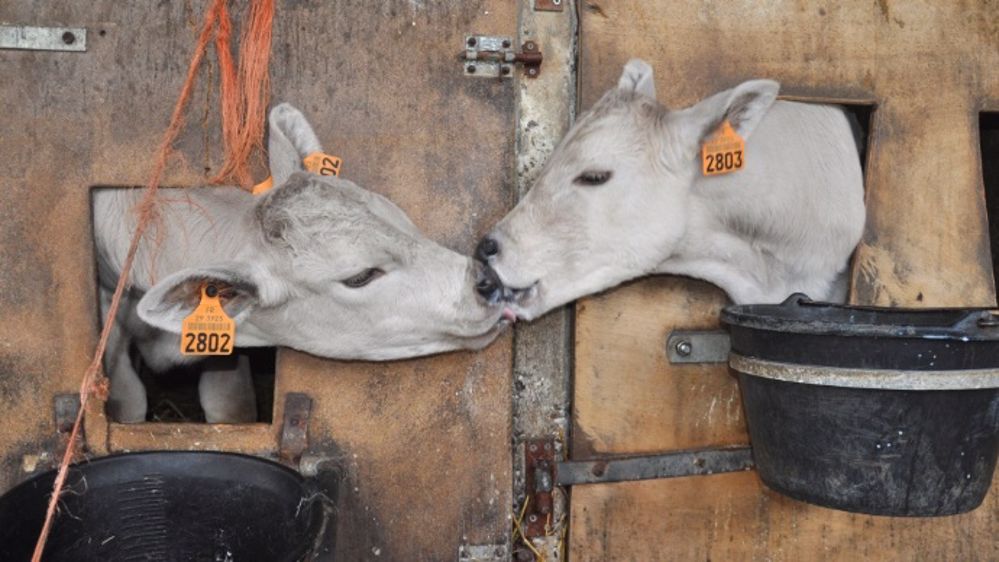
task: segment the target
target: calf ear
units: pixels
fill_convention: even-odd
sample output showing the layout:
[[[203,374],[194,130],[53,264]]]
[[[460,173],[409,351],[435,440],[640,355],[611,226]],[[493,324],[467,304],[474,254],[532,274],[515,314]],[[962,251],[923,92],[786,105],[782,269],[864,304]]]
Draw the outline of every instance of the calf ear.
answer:
[[[269,114],[269,139],[268,150],[270,171],[275,186],[283,184],[291,174],[304,169],[302,159],[311,153],[321,151],[322,148],[311,126],[300,111],[288,103],[283,103],[274,107]]]
[[[631,91],[655,100],[656,94],[652,67],[646,61],[636,58],[628,61],[624,67],[617,87],[622,90]]]
[[[274,282],[261,268],[235,263],[206,268],[195,268],[182,270],[164,278],[148,290],[137,305],[138,316],[145,322],[155,327],[171,333],[180,333],[182,321],[195,310],[200,301],[202,287],[209,284],[214,285],[219,291],[221,303],[228,316],[238,324],[246,318],[253,308],[274,300],[273,296],[268,299],[268,293],[275,294]]]
[[[692,140],[697,151],[706,138],[713,134],[724,121],[728,120],[732,127],[743,139],[747,139],[772,106],[777,96],[780,84],[771,80],[754,80],[745,82],[730,90],[726,90],[708,98],[689,108],[678,112],[677,118],[684,129],[684,136]]]

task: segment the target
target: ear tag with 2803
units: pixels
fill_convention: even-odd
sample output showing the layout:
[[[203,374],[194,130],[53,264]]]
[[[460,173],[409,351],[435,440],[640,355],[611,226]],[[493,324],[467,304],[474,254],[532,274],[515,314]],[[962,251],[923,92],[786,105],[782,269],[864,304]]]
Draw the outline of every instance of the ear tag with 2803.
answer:
[[[181,354],[186,355],[232,355],[235,342],[235,323],[226,313],[221,305],[218,287],[209,284],[202,287],[200,301],[195,310],[183,320],[181,332]]]
[[[716,132],[702,144],[702,172],[704,176],[720,175],[738,171],[745,165],[745,141],[732,127],[728,120],[725,120]]]

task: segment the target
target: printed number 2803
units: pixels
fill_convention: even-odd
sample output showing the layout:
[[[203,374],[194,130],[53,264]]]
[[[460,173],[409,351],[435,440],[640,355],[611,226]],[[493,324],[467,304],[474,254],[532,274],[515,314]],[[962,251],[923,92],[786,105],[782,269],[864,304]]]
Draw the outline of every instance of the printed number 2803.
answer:
[[[720,152],[706,155],[707,165],[706,172],[718,172],[729,171],[741,168],[743,165],[743,157],[741,149],[730,152]]]
[[[231,353],[231,339],[229,334],[207,333],[200,332],[194,333],[189,332],[185,334],[185,343],[184,352],[189,353]]]

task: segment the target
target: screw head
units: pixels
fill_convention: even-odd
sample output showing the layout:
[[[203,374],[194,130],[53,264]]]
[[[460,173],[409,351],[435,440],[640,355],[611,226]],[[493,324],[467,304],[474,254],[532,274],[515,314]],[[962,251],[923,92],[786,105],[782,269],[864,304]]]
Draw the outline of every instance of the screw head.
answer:
[[[469,37],[466,42],[467,46],[472,47],[473,47],[477,44],[477,40],[473,37]]]
[[[466,72],[470,74],[474,74],[476,71],[476,66],[472,64],[469,64],[466,68]]]
[[[537,69],[532,67],[527,70],[528,75],[531,76],[535,76],[538,74],[538,70]]]
[[[677,354],[684,357],[689,356],[692,352],[692,346],[690,342],[686,340],[681,340],[675,344],[675,350]]]
[[[533,514],[530,514],[528,518],[529,522],[533,523],[537,521],[537,516]]]
[[[528,41],[524,43],[523,48],[526,51],[532,51],[536,49],[536,44],[532,41]]]
[[[529,446],[529,450],[532,452],[536,452],[537,450],[537,446],[536,444],[532,444]]]
[[[512,45],[511,44],[510,40],[504,39],[502,42],[502,47],[504,48],[508,48]]]
[[[506,65],[502,65],[500,71],[501,75],[509,75],[511,71],[510,67]]]
[[[74,33],[70,32],[71,31],[67,31],[62,34],[62,40],[65,44],[70,45],[74,43],[76,39]]]

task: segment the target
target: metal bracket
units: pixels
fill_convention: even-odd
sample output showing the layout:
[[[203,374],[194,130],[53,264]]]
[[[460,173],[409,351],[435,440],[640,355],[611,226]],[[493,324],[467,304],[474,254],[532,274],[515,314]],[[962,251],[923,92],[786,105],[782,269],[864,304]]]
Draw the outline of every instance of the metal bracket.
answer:
[[[666,343],[666,352],[670,362],[676,364],[703,363],[722,363],[727,362],[731,347],[729,334],[721,330],[674,330],[668,335]]]
[[[650,456],[609,458],[605,459],[585,461],[567,461],[557,463],[556,484],[560,486],[668,478],[711,474],[749,470],[754,466],[751,447],[746,446],[682,451]]]
[[[458,550],[458,558],[459,562],[506,562],[510,560],[508,546],[505,544],[494,544],[492,545],[461,545]]]
[[[312,399],[304,393],[297,393],[291,392],[286,395],[283,418],[282,432],[280,437],[279,454],[280,458],[289,463],[297,463],[308,446],[308,427],[311,411]]]
[[[537,11],[541,11],[562,12],[564,8],[564,4],[569,0],[535,0],[534,9]]]
[[[80,409],[80,398],[79,394],[57,394],[54,398],[54,421],[57,433],[65,435],[70,433],[74,425]]]
[[[546,535],[546,527],[553,512],[553,486],[555,466],[555,444],[553,439],[532,439],[525,442],[525,489],[527,496],[528,506],[524,516],[523,528],[527,539]]]
[[[520,63],[524,66],[526,75],[530,78],[536,78],[540,73],[540,67],[543,60],[543,56],[535,41],[526,41],[519,52],[513,49],[513,39],[507,36],[465,35],[465,49],[461,56],[465,75],[479,77],[493,77],[508,78],[512,76],[512,69],[515,64]]]
[[[86,51],[87,35],[86,28],[21,26],[0,25],[0,49],[59,51],[81,52]]]

